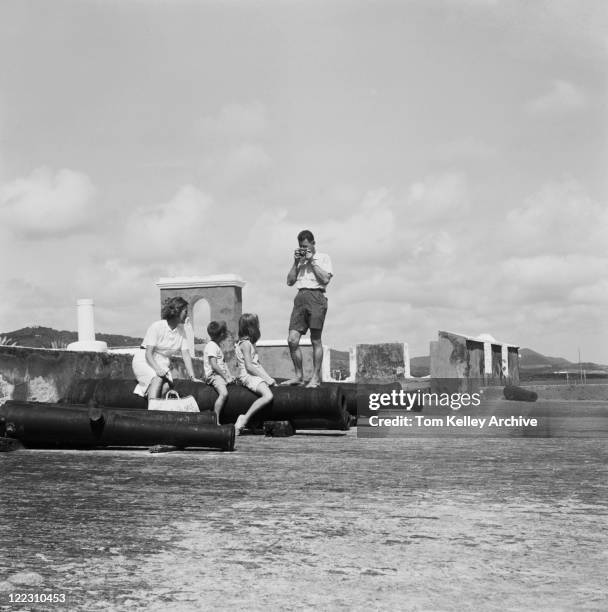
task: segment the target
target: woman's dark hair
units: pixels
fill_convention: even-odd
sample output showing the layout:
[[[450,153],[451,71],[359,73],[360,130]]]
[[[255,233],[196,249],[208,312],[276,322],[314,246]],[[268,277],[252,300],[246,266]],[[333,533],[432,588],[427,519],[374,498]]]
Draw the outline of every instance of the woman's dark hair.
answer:
[[[183,309],[188,307],[188,302],[184,298],[180,297],[175,297],[166,299],[161,310],[161,318],[167,320],[173,319],[179,316],[179,315]]]
[[[253,345],[259,340],[260,336],[259,320],[257,314],[245,313],[241,315],[239,322],[239,338],[248,338]]]
[[[226,337],[227,333],[227,325],[225,321],[211,321],[207,327],[207,331],[211,340],[218,342],[222,340]]]

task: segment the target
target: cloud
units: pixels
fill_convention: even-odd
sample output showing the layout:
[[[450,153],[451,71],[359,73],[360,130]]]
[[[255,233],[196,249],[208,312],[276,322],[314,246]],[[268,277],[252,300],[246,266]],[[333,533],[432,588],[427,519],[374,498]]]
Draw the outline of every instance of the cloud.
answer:
[[[533,115],[559,115],[585,109],[588,105],[588,98],[584,91],[572,83],[562,80],[554,80],[550,89],[545,93],[529,101],[524,105],[527,112]]]
[[[187,185],[180,188],[168,202],[149,206],[141,206],[132,211],[127,220],[123,239],[125,252],[132,259],[149,263],[167,262],[173,264],[186,261],[198,252],[209,253],[209,249],[206,245],[209,235],[206,225],[208,212],[215,206],[212,197],[191,185]]]
[[[46,325],[52,324],[63,330],[67,314],[69,318],[70,304],[66,303],[64,290],[59,288],[45,288],[39,284],[18,278],[9,278],[0,283],[0,294],[4,297],[0,302],[0,330],[5,332],[14,330],[20,327],[37,324]]]
[[[608,257],[608,243],[605,238],[608,233],[608,203],[601,203],[594,200],[587,195],[581,185],[576,180],[564,180],[543,185],[537,193],[525,199],[523,205],[508,212],[502,235],[502,249],[524,255],[549,253],[554,254],[589,254]]]
[[[254,102],[247,104],[232,103],[223,106],[216,115],[208,115],[201,118],[198,123],[198,130],[205,139],[224,141],[229,140],[247,140],[258,139],[264,136],[268,126],[268,122],[265,108],[260,102]]]
[[[427,177],[423,180],[414,183],[409,187],[408,200],[408,207],[412,212],[415,219],[426,223],[440,219],[444,220],[464,217],[470,210],[470,200],[467,180],[464,174],[455,172]]]
[[[434,151],[434,157],[442,162],[466,160],[480,162],[489,160],[495,158],[498,154],[498,150],[494,147],[480,140],[473,138],[465,138],[463,139],[445,142],[437,146]]]
[[[4,224],[22,238],[30,239],[63,237],[93,227],[95,223],[94,215],[95,211],[94,204],[96,191],[88,175],[69,169],[63,169],[55,173],[45,166],[32,172],[28,177],[16,179],[0,187],[0,216]]]
[[[582,303],[587,303],[587,298],[580,288],[595,284],[597,280],[608,268],[608,258],[580,255],[576,254],[563,256],[555,255],[546,255],[524,258],[512,257],[503,262],[500,267],[502,281],[511,295],[511,300],[526,303],[571,301],[576,300]],[[596,293],[595,298],[600,294]]]

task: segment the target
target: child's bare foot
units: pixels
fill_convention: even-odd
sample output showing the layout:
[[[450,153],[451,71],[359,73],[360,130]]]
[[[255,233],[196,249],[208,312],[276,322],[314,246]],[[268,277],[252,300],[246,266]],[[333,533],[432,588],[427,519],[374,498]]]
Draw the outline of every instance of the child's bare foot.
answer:
[[[321,383],[322,382],[318,379],[314,377],[306,384],[306,388],[315,388],[320,387]]]
[[[246,415],[239,415],[237,418],[235,425],[235,431],[236,435],[241,435],[243,430],[246,426],[247,420],[245,416]]]
[[[288,380],[287,380],[280,383],[280,386],[304,386],[304,380],[301,378],[293,378]]]

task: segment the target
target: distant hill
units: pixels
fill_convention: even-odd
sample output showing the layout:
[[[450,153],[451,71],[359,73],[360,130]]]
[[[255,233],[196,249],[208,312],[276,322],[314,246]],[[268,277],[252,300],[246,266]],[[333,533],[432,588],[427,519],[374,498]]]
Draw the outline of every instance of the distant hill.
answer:
[[[608,371],[608,366],[591,362],[583,362],[579,363],[571,362],[563,358],[546,356],[527,348],[523,348],[519,350],[520,356],[520,371],[528,371],[533,372],[542,371],[550,372],[562,370],[576,372],[580,369],[588,371],[599,370],[603,370]]]
[[[10,332],[0,333],[0,343],[9,344],[15,344],[19,346],[38,348],[64,348],[69,344],[78,340],[78,336],[77,332],[63,330],[59,331],[51,328],[38,326],[24,328]],[[142,343],[142,338],[133,337],[124,335],[96,333],[96,339],[107,343],[109,347],[115,347],[136,346]]]
[[[520,369],[537,369],[541,368],[546,369],[560,369],[572,366],[572,363],[563,358],[549,357],[527,348],[523,348],[519,350],[520,358]]]

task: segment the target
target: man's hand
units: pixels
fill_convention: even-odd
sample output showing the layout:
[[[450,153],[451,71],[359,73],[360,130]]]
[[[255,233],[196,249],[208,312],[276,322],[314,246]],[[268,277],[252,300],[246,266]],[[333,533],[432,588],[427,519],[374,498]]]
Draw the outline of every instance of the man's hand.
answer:
[[[312,263],[312,262],[314,255],[311,250],[306,250],[305,255],[305,260],[310,263]]]

